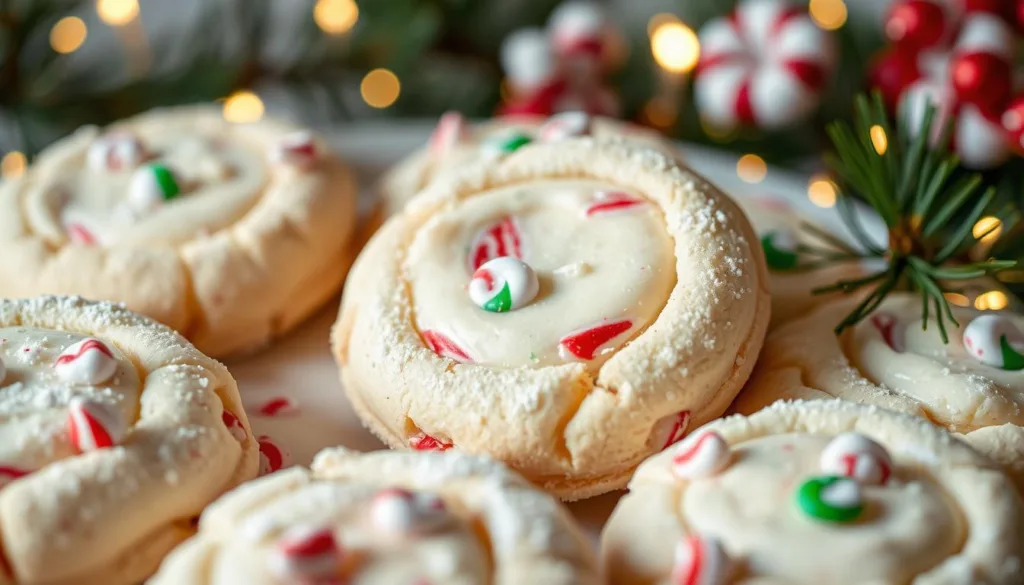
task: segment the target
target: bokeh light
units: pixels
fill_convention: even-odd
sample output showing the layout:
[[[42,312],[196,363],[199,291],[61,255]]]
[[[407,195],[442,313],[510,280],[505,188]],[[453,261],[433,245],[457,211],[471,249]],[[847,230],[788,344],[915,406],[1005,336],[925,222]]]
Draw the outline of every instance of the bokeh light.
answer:
[[[996,290],[991,290],[980,295],[974,300],[975,308],[979,310],[1000,310],[1005,308],[1008,304],[1008,298],[1004,292]]]
[[[314,21],[325,33],[339,35],[350,31],[359,19],[359,8],[354,0],[318,0],[314,7]]]
[[[830,31],[839,29],[845,24],[848,15],[847,6],[843,0],[810,0],[808,9],[811,17],[815,24],[821,28]]]
[[[259,121],[263,116],[265,110],[263,102],[257,95],[250,91],[243,90],[234,93],[225,99],[223,107],[223,116],[227,121],[235,123],[249,123]]]
[[[741,180],[751,184],[759,183],[764,180],[767,174],[767,165],[762,158],[754,154],[746,154],[741,157],[737,163],[737,174]]]
[[[699,61],[700,53],[700,46],[698,38],[692,29],[680,22],[664,22],[656,26],[651,36],[651,48],[655,61],[663,68],[671,72],[680,73],[692,70]]]
[[[138,0],[97,0],[96,8],[99,18],[105,23],[112,26],[123,26],[133,21],[138,15],[140,10]]]
[[[808,187],[808,198],[814,205],[824,208],[830,208],[835,205],[837,197],[837,190],[833,181],[823,174],[819,174],[811,177]]]
[[[0,176],[10,179],[17,178],[24,174],[27,164],[27,159],[24,153],[16,151],[9,152],[0,159]]]
[[[66,54],[71,53],[78,49],[84,42],[87,36],[87,29],[86,25],[82,19],[77,17],[65,17],[58,21],[52,28],[50,34],[50,42],[51,46],[56,53]]]
[[[401,85],[398,78],[392,71],[385,69],[376,69],[371,71],[363,78],[360,88],[361,95],[366,103],[373,108],[385,108],[393,104],[399,98]]]
[[[879,155],[883,155],[886,153],[888,145],[888,139],[885,131],[883,127],[879,125],[874,125],[870,127],[869,132],[873,147]]]

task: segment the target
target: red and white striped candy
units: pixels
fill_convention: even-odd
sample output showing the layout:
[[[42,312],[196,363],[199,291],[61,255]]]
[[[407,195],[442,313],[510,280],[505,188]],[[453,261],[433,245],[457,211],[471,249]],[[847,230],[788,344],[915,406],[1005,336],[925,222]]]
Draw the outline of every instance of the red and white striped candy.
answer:
[[[686,435],[690,423],[691,415],[689,410],[682,410],[684,411],[664,417],[655,424],[652,432],[653,442],[657,451],[662,451],[683,439]]]
[[[905,330],[900,325],[898,316],[887,311],[876,311],[870,318],[870,322],[878,331],[887,345],[895,351],[903,353],[904,349],[904,336]]]
[[[128,133],[120,132],[100,137],[89,146],[87,153],[87,164],[90,169],[97,171],[121,171],[134,169],[148,157],[146,150],[140,140],[135,136]]]
[[[435,494],[422,492],[414,492],[400,488],[388,488],[375,495],[371,504],[371,519],[375,528],[387,533],[397,535],[422,534],[432,532],[448,523],[451,517],[443,500]]]
[[[885,485],[892,473],[892,461],[888,452],[884,447],[863,434],[852,432],[837,435],[823,450],[820,459],[820,468],[828,474],[848,477],[866,485]]]
[[[539,282],[536,272],[528,264],[517,258],[505,256],[489,260],[474,272],[468,286],[469,297],[476,305],[490,312],[506,312],[519,309],[532,301],[539,293]]]
[[[521,259],[523,255],[523,243],[521,233],[514,217],[507,216],[483,229],[475,235],[471,243],[467,261],[469,274],[473,273],[488,261],[498,257],[507,256]]]
[[[627,319],[618,321],[602,323],[567,335],[559,341],[559,353],[563,360],[570,361],[588,361],[594,359],[601,348],[616,338],[630,330],[632,326],[632,321]]]
[[[1,488],[14,481],[29,474],[31,472],[11,465],[7,465],[0,463],[0,488]]]
[[[590,217],[625,211],[630,211],[643,206],[648,202],[645,199],[634,196],[624,192],[616,191],[599,191],[596,195],[594,200],[587,206],[584,212],[585,217]]]
[[[82,224],[77,222],[70,222],[65,225],[65,231],[70,241],[74,244],[82,246],[93,246],[97,244],[98,240],[92,232]]]
[[[816,108],[820,100],[820,92],[834,65],[832,38],[814,24],[806,12],[788,6],[780,0],[741,0],[731,17],[712,20],[700,30],[701,55],[694,82],[696,104],[703,118],[715,126],[727,128],[743,125],[772,129],[788,126],[806,117]]]
[[[247,438],[247,433],[239,418],[228,410],[226,409],[222,411],[222,420],[228,430],[233,437],[240,442],[242,442]]]
[[[271,157],[273,161],[280,164],[293,165],[300,168],[309,168],[314,165],[319,157],[319,151],[315,138],[311,132],[303,130],[291,133],[280,139],[271,150]]]
[[[732,562],[718,538],[704,537],[694,535],[682,539],[676,546],[675,556],[671,579],[672,585],[725,585],[732,571]]]
[[[338,576],[340,571],[343,552],[331,528],[300,526],[289,530],[275,543],[273,551],[270,556],[270,565],[275,574],[292,582],[316,582]]]
[[[473,359],[460,345],[444,334],[435,330],[422,330],[421,335],[428,348],[439,356],[448,358],[460,363],[473,363]]]
[[[728,466],[732,457],[730,446],[720,434],[712,430],[705,430],[687,438],[677,447],[672,460],[672,469],[677,477],[689,480],[712,476],[720,472]]]
[[[288,397],[274,397],[261,404],[256,410],[261,416],[272,417],[284,416],[297,414],[299,411],[296,401]]]
[[[67,428],[70,441],[79,453],[83,453],[112,447],[120,443],[127,434],[128,426],[120,410],[109,404],[76,397],[71,399],[68,406]]]
[[[453,447],[453,443],[440,440],[430,435],[424,433],[420,433],[410,438],[409,443],[410,447],[419,451],[445,451]]]
[[[67,383],[85,385],[97,385],[108,381],[115,373],[117,369],[117,363],[111,350],[102,342],[94,338],[87,338],[66,348],[56,360],[53,366],[58,377]]]
[[[568,138],[589,135],[591,131],[592,118],[585,111],[566,111],[552,116],[538,129],[538,140],[545,142],[557,142]]]
[[[276,472],[290,464],[290,454],[270,437],[266,435],[261,435],[257,440],[258,442],[260,455],[259,468],[259,475],[264,476]]]
[[[467,138],[467,126],[464,118],[459,112],[447,112],[442,115],[429,140],[428,147],[430,153],[436,156],[442,156],[452,151],[455,146]]]

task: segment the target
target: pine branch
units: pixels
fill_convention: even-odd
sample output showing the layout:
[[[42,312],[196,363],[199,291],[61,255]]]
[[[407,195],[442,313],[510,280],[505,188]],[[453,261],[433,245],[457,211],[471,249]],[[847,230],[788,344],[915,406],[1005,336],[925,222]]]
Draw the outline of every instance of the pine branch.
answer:
[[[924,328],[932,311],[943,342],[948,342],[947,322],[958,325],[944,294],[952,290],[947,283],[978,278],[1017,266],[1016,260],[995,260],[955,262],[984,238],[995,236],[995,227],[982,234],[972,233],[979,218],[995,214],[996,188],[985,186],[983,177],[960,170],[958,158],[949,152],[950,125],[945,126],[937,142],[932,143],[935,109],[929,105],[917,133],[910,132],[905,119],[892,126],[879,93],[857,97],[855,122],[835,121],[827,128],[836,152],[828,158],[839,186],[839,210],[843,220],[866,253],[837,243],[836,238],[816,228],[807,230],[833,247],[817,254],[826,260],[851,261],[873,256],[886,258],[888,268],[858,279],[840,281],[814,290],[814,294],[871,290],[837,326],[836,334],[868,317],[893,290],[912,289],[921,295]],[[885,222],[889,235],[888,251],[879,250],[862,225],[852,203],[855,194],[868,203]],[[1018,221],[1020,214],[1002,214],[1008,218],[1001,224],[1004,234]],[[875,140],[878,133],[885,134],[886,148],[876,147]]]

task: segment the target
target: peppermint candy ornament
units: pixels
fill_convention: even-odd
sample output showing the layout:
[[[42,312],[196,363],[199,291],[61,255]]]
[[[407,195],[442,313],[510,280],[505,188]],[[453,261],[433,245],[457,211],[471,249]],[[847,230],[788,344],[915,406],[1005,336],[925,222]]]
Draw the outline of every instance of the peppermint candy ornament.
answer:
[[[112,351],[100,340],[93,338],[87,338],[70,346],[64,350],[56,360],[53,367],[58,378],[70,384],[95,386],[106,382],[116,373],[117,363]]]
[[[976,317],[963,331],[963,344],[969,354],[982,363],[1005,370],[1016,371],[1024,369],[1024,334],[1009,317],[1002,315],[989,314]]]
[[[809,479],[800,485],[797,491],[797,503],[801,510],[813,519],[833,523],[847,523],[856,520],[862,513],[864,509],[863,495],[860,486],[857,481],[846,477],[834,476],[824,476]]]
[[[694,88],[696,105],[701,115],[708,123],[727,129],[742,125],[773,129],[789,126],[807,117],[819,104],[821,91],[834,66],[832,41],[829,35],[815,25],[805,11],[789,7],[780,0],[741,0],[731,16],[711,20],[700,31],[701,56],[695,75]]]
[[[535,271],[526,263],[514,257],[505,256],[490,260],[475,271],[468,287],[469,296],[475,304],[486,311],[500,313],[519,309],[533,300],[539,292],[539,282]]]
[[[134,210],[144,212],[151,212],[180,195],[181,191],[179,180],[174,171],[162,164],[150,164],[137,169],[133,175],[129,187],[128,200]]]
[[[828,474],[847,477],[866,485],[884,485],[892,474],[892,459],[884,447],[861,433],[849,432],[836,436],[822,452],[820,460],[821,469]]]
[[[685,538],[678,543],[676,548],[671,580],[672,585],[726,585],[732,572],[732,561],[719,540],[711,537],[703,537],[694,535]]]
[[[717,474],[728,466],[732,456],[730,446],[720,434],[712,430],[705,430],[687,438],[677,447],[672,460],[672,468],[675,475],[682,479],[691,480],[711,476]]]
[[[332,529],[307,526],[300,526],[288,530],[275,544],[269,559],[272,571],[280,577],[298,582],[321,582],[337,576],[341,567],[342,550]]]
[[[147,153],[141,141],[134,135],[118,131],[99,138],[90,145],[86,156],[88,169],[101,172],[129,170],[135,168],[147,158]]]
[[[797,267],[799,260],[798,247],[799,243],[796,235],[792,230],[786,229],[768,231],[760,238],[768,267],[777,271],[791,270]]]
[[[119,409],[109,404],[76,397],[69,402],[67,423],[69,439],[71,443],[79,453],[83,453],[96,450],[110,448],[120,443],[126,434],[128,427]]]
[[[435,494],[415,492],[400,488],[388,488],[375,495],[371,504],[371,520],[375,528],[391,535],[404,536],[429,533],[437,530],[452,520],[444,501]]]

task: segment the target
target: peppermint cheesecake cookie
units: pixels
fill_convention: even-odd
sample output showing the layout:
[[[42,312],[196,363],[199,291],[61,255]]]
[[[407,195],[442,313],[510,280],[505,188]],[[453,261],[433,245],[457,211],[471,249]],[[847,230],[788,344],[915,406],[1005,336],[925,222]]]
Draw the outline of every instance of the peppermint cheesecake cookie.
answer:
[[[725,585],[730,584],[855,585],[880,584],[1009,585],[1019,583],[1024,556],[1024,503],[1000,467],[941,429],[908,415],[841,401],[780,402],[749,417],[736,415],[714,422],[698,430],[680,444],[643,462],[630,483],[630,492],[618,504],[602,534],[602,562],[609,585]]]
[[[817,295],[811,293],[814,289],[861,276],[864,270],[856,263],[830,263],[818,268],[808,269],[815,264],[822,261],[822,257],[809,250],[824,251],[835,250],[828,243],[808,230],[806,226],[813,223],[785,201],[769,197],[745,197],[737,199],[758,234],[765,256],[770,276],[770,287],[772,295],[771,328],[802,315],[828,300],[837,298],[837,294]]]
[[[748,376],[760,348],[769,317],[767,277],[757,238],[738,206],[703,179],[658,152],[622,142],[581,138],[523,147],[505,158],[438,179],[379,231],[359,257],[351,279],[362,287],[345,298],[332,338],[348,398],[368,428],[394,448],[446,449],[452,446],[504,460],[530,480],[565,499],[581,498],[620,488],[641,459],[682,437],[689,425],[698,425],[722,414]]]
[[[310,469],[291,468],[240,487],[209,507],[201,518],[199,533],[169,556],[150,585],[218,585],[239,584],[344,583],[348,585],[598,585],[598,567],[588,541],[563,507],[497,462],[455,453],[420,453],[385,451],[361,454],[339,447],[320,452]]]
[[[257,349],[295,325],[335,294],[343,281],[353,253],[348,245],[355,223],[355,189],[349,172],[320,139],[296,127],[268,120],[252,124],[231,124],[213,106],[153,111],[101,130],[88,126],[44,151],[24,176],[0,185],[0,297],[29,297],[41,294],[72,294],[120,302],[181,332],[207,354],[218,356]]]
[[[1024,356],[1024,318],[1013,314],[997,314],[956,307],[952,308],[961,328],[946,321],[950,342],[944,345],[933,319],[923,329],[920,296],[907,293],[894,293],[867,319],[836,336],[833,329],[853,307],[854,300],[831,303],[774,331],[767,341],[754,375],[734,405],[735,412],[751,413],[781,398],[838,398],[910,412],[961,435],[978,450],[1006,466],[1010,474],[1024,491]]]
[[[439,175],[503,156],[526,144],[533,142],[555,142],[573,137],[584,136],[607,139],[617,137],[657,149],[671,157],[679,157],[678,152],[656,132],[611,118],[591,116],[583,112],[572,111],[554,115],[549,118],[529,116],[502,117],[477,125],[471,125],[457,112],[449,112],[441,117],[426,146],[401,161],[385,174],[378,187],[382,209],[381,215],[386,218],[401,210],[410,199]]]
[[[223,365],[205,356],[168,328],[113,305],[59,297],[44,297],[32,300],[0,302],[0,584],[35,585],[70,583],[78,585],[136,584],[156,569],[163,555],[193,532],[191,521],[218,495],[256,476],[258,448],[243,411],[235,382]]]

